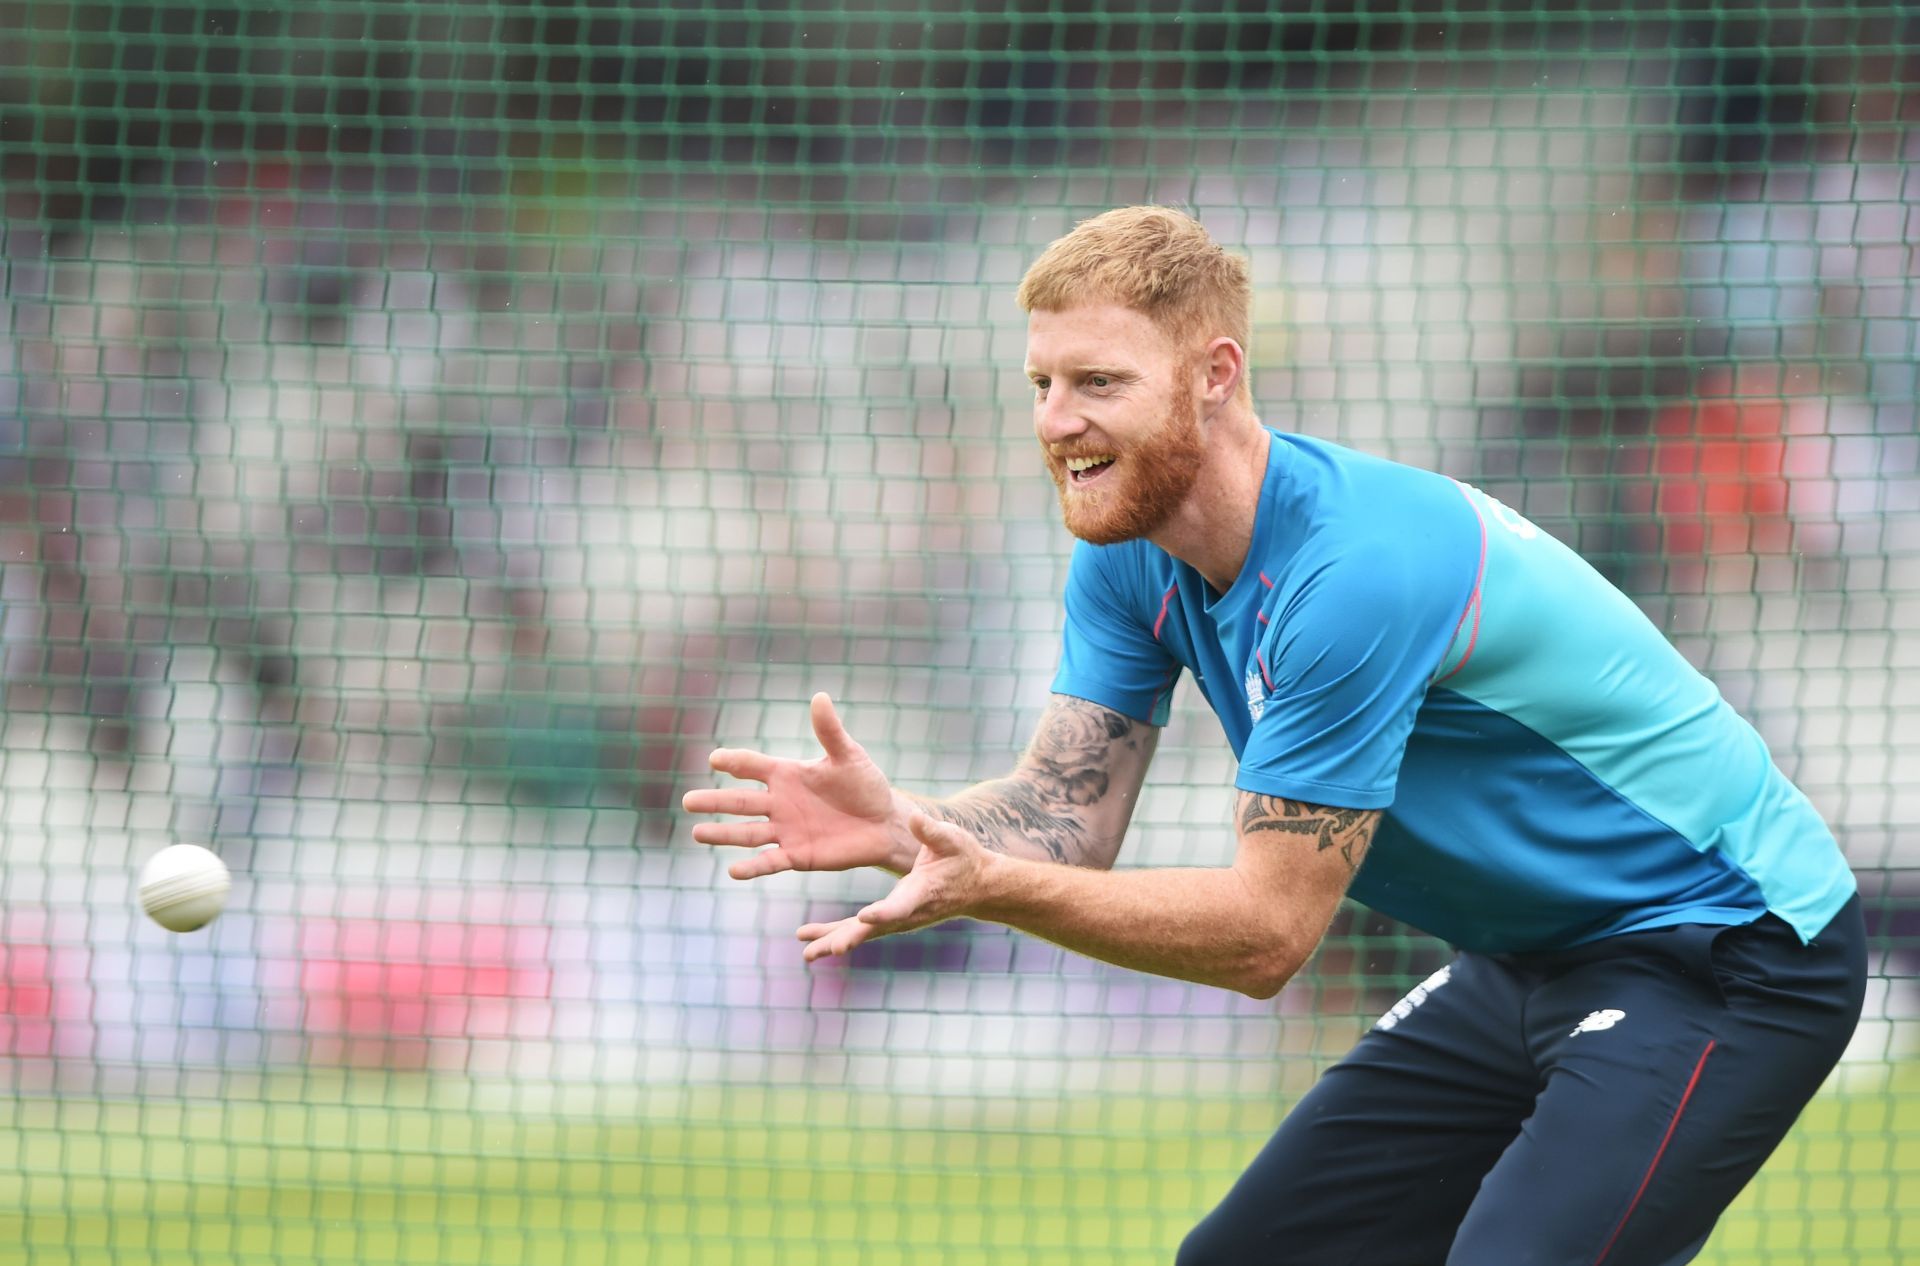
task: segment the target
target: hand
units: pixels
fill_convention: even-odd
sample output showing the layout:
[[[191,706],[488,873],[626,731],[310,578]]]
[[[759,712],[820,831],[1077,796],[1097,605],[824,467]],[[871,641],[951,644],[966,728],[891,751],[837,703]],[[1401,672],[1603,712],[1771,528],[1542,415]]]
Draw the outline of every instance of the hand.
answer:
[[[825,692],[811,698],[811,721],[825,756],[812,762],[778,758],[745,749],[715,749],[708,760],[714,770],[765,784],[764,788],[702,789],[686,793],[682,804],[687,813],[759,817],[765,820],[695,824],[691,832],[696,841],[713,845],[752,848],[775,846],[729,866],[729,875],[743,880],[786,871],[845,870],[874,864],[904,871],[911,863],[915,842],[907,831],[905,801],[894,792],[888,779],[846,731]]]
[[[885,897],[848,918],[828,923],[808,923],[797,930],[798,939],[807,943],[802,957],[809,962],[831,955],[844,954],[865,941],[892,934],[920,929],[973,911],[985,896],[985,873],[995,857],[962,828],[914,812],[908,826],[920,846],[911,868]]]

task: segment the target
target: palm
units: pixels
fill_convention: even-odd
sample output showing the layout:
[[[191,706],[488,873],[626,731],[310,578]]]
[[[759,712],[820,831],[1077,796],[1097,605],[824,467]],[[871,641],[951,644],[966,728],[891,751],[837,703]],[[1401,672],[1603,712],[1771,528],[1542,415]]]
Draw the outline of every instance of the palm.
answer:
[[[916,930],[969,912],[980,895],[984,856],[980,843],[958,827],[914,813],[909,826],[920,847],[910,868],[888,895],[850,917],[832,922],[804,924],[796,934],[807,946],[802,955],[808,961],[849,951],[872,938]]]
[[[743,749],[717,749],[709,759],[715,770],[766,785],[762,788],[730,787],[689,792],[682,803],[689,813],[730,815],[735,821],[696,824],[692,836],[702,843],[753,848],[775,845],[729,867],[732,876],[744,879],[786,870],[842,870],[869,865],[885,865],[894,860],[907,836],[889,780],[844,729],[825,694],[815,696],[812,706],[813,728],[826,754],[812,762],[778,758]]]
[[[839,869],[884,862],[890,854],[891,834],[888,829],[894,806],[891,784],[883,773],[862,750],[855,758],[843,760],[828,756],[812,761],[778,761],[767,777],[768,815],[778,845],[791,856],[794,870]]]

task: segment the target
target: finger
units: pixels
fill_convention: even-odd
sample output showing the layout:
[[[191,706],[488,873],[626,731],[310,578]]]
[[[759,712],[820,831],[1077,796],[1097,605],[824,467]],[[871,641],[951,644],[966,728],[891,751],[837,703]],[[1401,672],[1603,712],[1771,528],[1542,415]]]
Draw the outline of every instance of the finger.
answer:
[[[683,810],[695,814],[725,814],[751,817],[766,816],[770,811],[772,798],[764,788],[710,788],[688,791],[683,798]]]
[[[753,855],[733,864],[728,868],[728,874],[736,880],[747,880],[792,870],[794,865],[789,854],[780,849],[773,849]]]
[[[709,764],[712,769],[743,779],[766,782],[775,765],[775,759],[762,753],[746,749],[719,748],[710,753]]]
[[[838,759],[849,759],[863,753],[860,745],[854,741],[840,720],[829,696],[824,691],[813,695],[811,702],[811,718],[816,737],[829,758]]]
[[[822,934],[813,938],[803,951],[803,961],[812,962],[824,957],[846,954],[875,934],[877,930],[853,920],[843,920],[836,924],[826,925]],[[821,925],[806,925],[812,929]]]
[[[972,841],[972,837],[958,826],[932,817],[924,813],[915,813],[909,820],[909,827],[915,837],[925,844],[949,851],[963,847]]]
[[[692,838],[697,842],[711,845],[741,847],[759,847],[777,842],[773,825],[766,820],[737,822],[697,823],[692,828]]]
[[[804,942],[813,943],[830,939],[859,930],[863,938],[872,930],[861,928],[856,917],[824,922],[811,922],[800,926],[796,931],[796,938]]]
[[[913,903],[894,899],[890,897],[874,903],[860,910],[855,917],[859,922],[879,928],[885,928],[903,923],[912,918],[915,912]]]

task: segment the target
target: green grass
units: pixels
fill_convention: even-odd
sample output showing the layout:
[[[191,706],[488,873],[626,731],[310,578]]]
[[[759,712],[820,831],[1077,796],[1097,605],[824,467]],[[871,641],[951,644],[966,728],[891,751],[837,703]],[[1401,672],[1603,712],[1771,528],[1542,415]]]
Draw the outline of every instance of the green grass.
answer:
[[[1161,1263],[1268,1134],[1279,1108],[1244,1098],[980,1101],[767,1088],[594,1091],[563,1107],[597,1109],[599,1114],[506,1111],[448,1100],[471,1089],[391,1077],[344,1074],[238,1087],[228,1100],[25,1099],[0,1103],[0,1263],[567,1263],[952,1263]],[[1909,1065],[1827,1091],[1723,1223],[1703,1262],[1883,1266],[1920,1262],[1920,1068]]]

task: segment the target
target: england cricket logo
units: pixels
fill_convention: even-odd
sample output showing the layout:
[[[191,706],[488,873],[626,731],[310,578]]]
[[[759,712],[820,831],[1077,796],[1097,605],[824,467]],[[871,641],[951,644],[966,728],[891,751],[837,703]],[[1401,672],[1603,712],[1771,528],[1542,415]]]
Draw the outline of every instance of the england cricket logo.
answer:
[[[1394,1028],[1425,1002],[1434,992],[1448,983],[1451,977],[1451,963],[1432,973],[1425,981],[1415,987],[1376,1022],[1375,1030],[1388,1031]]]
[[[1249,712],[1252,720],[1258,722],[1262,717],[1267,700],[1259,672],[1254,668],[1249,668],[1245,678],[1245,685]]]

